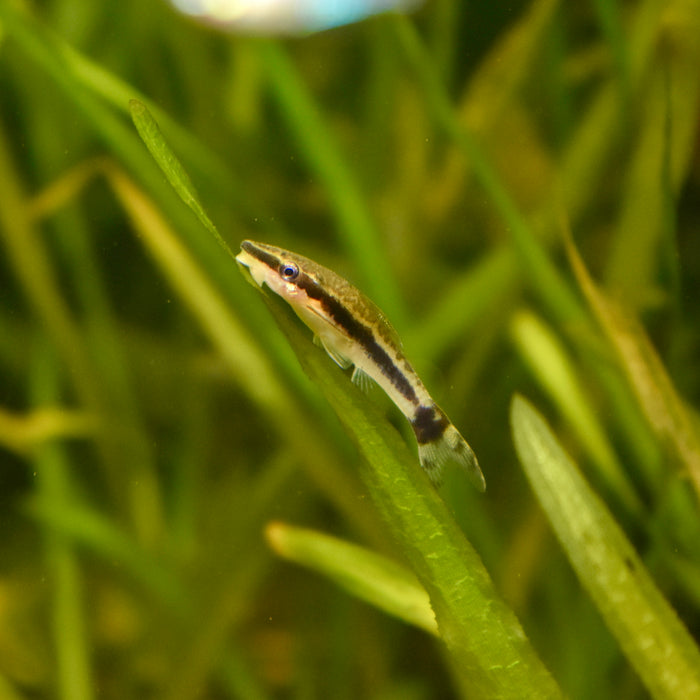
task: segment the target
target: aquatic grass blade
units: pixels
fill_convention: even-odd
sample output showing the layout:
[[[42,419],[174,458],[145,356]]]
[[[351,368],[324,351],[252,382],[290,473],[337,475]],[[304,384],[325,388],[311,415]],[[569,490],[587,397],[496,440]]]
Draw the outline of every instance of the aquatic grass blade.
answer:
[[[298,143],[299,149],[313,172],[323,184],[337,221],[338,235],[362,279],[362,286],[399,327],[407,316],[392,266],[383,246],[381,234],[367,205],[367,199],[350,165],[350,160],[337,145],[332,131],[327,124],[327,120],[283,46],[276,42],[266,40],[259,43],[260,56],[266,71],[272,96],[279,104],[282,115]]]
[[[188,174],[164,138],[158,125],[145,104],[133,98],[129,102],[129,109],[134,124],[140,136],[147,148],[175,191],[185,204],[192,210],[203,225],[215,238],[219,244],[231,257],[236,258],[216,228],[204,209]]]
[[[571,238],[568,234],[565,248],[580,287],[598,322],[615,352],[620,366],[647,420],[662,444],[669,447],[670,451],[688,473],[696,492],[700,497],[700,437],[688,409],[679,395],[667,371],[642,326],[633,316],[608,299],[599,289],[591,277]]]
[[[91,700],[95,697],[87,619],[86,576],[72,542],[49,526],[42,528],[45,570],[51,593],[51,644],[56,656],[56,679],[57,697],[69,697],[78,700]],[[49,440],[40,445],[35,445],[31,452],[31,461],[38,497],[52,503],[57,510],[68,510],[73,476],[66,446],[60,439]],[[49,344],[37,343],[38,348],[33,354],[34,371],[31,377],[30,393],[37,411],[56,403],[60,398],[58,363]],[[0,690],[0,697],[7,697]]]
[[[436,636],[438,631],[427,593],[411,572],[390,559],[365,548],[316,531],[276,522],[268,525],[265,532],[268,543],[278,555],[314,570],[326,576],[348,592],[407,623],[421,628]]]
[[[425,96],[426,105],[430,108],[436,124],[463,152],[477,180],[503,221],[529,281],[545,303],[561,318],[569,322],[573,319],[581,317],[581,306],[569,285],[551,260],[546,250],[534,233],[492,162],[471,131],[462,124],[448,94],[439,77],[434,72],[430,55],[411,21],[404,17],[397,17],[393,25],[402,52],[414,73]]]
[[[620,462],[607,436],[588,393],[566,348],[552,328],[548,327],[542,319],[532,312],[522,310],[513,314],[510,331],[513,342],[536,379],[557,406],[579,436],[581,444],[591,458],[600,478],[616,495],[627,511],[640,520],[645,516],[644,508]]]
[[[441,635],[465,692],[474,697],[520,698],[524,697],[561,698],[561,691],[531,646],[514,614],[500,598],[482,562],[420,467],[415,455],[381,413],[326,356],[325,352],[315,346],[287,305],[280,299],[265,294],[264,299],[290,342],[309,377],[319,386],[362,455],[360,473],[380,513],[391,529],[413,571],[429,595]]]
[[[516,395],[511,403],[511,421],[514,441],[519,458],[534,491],[573,567],[626,656],[654,697],[683,699],[700,696],[700,652],[680,620],[651,579],[642,561],[603,503],[587,484],[577,468],[558,442],[543,418],[528,401]]]
[[[167,279],[183,300],[225,362],[231,374],[253,405],[265,414],[270,424],[294,449],[303,450],[305,468],[324,493],[357,525],[371,537],[375,527],[372,512],[358,504],[353,495],[352,482],[336,468],[329,468],[328,463],[334,453],[325,437],[319,436],[319,423],[309,418],[300,399],[283,381],[266,351],[241,322],[234,310],[234,300],[221,294],[181,240],[169,226],[151,200],[117,167],[110,167],[105,173],[115,194],[130,217],[143,242]]]

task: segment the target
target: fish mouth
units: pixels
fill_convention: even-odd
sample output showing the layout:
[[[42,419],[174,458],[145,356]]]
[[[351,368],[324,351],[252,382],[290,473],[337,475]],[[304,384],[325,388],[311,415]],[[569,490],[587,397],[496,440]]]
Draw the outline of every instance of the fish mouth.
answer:
[[[235,258],[237,264],[245,279],[251,284],[257,288],[261,288],[264,281],[264,270],[260,269],[259,261],[242,247],[242,250]],[[255,273],[257,269],[258,274]]]

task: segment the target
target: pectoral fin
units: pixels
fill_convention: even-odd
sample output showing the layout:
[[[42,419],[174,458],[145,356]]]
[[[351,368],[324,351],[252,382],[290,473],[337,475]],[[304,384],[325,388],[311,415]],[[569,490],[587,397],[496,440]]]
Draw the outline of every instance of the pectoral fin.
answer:
[[[374,383],[371,377],[356,365],[352,374],[351,381],[365,393],[369,393]]]
[[[331,347],[319,336],[315,334],[314,339],[314,343],[320,347],[322,347],[334,361],[337,365],[343,369],[347,369],[354,363],[336,349]]]

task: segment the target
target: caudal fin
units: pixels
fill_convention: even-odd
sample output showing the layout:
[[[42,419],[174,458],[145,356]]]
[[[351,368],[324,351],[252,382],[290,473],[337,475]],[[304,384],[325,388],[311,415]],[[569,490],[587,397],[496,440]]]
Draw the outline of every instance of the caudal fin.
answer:
[[[419,457],[422,466],[436,487],[440,485],[442,478],[442,471],[445,464],[449,462],[454,462],[463,467],[474,486],[481,492],[485,491],[486,483],[475,454],[464,438],[453,425],[449,424],[440,435],[428,441],[418,445]]]

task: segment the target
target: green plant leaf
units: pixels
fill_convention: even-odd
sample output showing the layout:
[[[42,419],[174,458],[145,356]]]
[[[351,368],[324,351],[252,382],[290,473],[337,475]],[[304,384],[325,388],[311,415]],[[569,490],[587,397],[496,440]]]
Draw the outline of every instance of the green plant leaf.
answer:
[[[164,138],[160,129],[145,104],[135,99],[130,99],[129,106],[131,116],[139,134],[156,162],[180,198],[195,214],[200,221],[215,238],[224,250],[233,258],[235,257],[228,245],[223,239],[204,209],[197,194],[189,175]]]
[[[591,490],[574,464],[559,444],[541,415],[523,397],[515,396],[511,405],[512,430],[518,455],[534,491],[581,582],[588,592],[631,663],[654,697],[683,699],[700,696],[700,653],[684,626],[649,576],[642,561],[602,502]]]
[[[429,595],[441,635],[465,691],[474,697],[520,698],[524,697],[561,698],[561,692],[531,646],[514,614],[499,597],[477,553],[466,539],[419,465],[416,457],[380,412],[327,357],[323,351],[313,345],[310,338],[286,304],[272,295],[263,295],[264,299],[292,345],[309,377],[319,386],[364,458],[360,465],[361,475],[379,511],[392,530],[414,572]]]
[[[688,473],[696,492],[700,497],[700,439],[690,414],[644,329],[634,316],[607,298],[594,283],[569,234],[566,239],[567,254],[579,284],[610,344],[616,352],[619,364],[648,422],[658,437],[661,443],[669,447],[671,452]]]
[[[360,510],[350,496],[351,490],[340,473],[334,473],[326,467],[332,453],[326,440],[317,437],[318,425],[309,420],[297,398],[283,383],[265,350],[247,330],[234,311],[232,305],[228,304],[153,204],[125,174],[113,166],[105,171],[116,195],[133,221],[144,243],[176,291],[184,300],[228,366],[231,373],[253,404],[258,406],[292,446],[305,449],[304,466],[323,490],[354,520]],[[373,527],[368,523],[362,526],[370,531]]]
[[[316,531],[275,522],[268,525],[265,532],[267,541],[278,555],[322,573],[353,595],[410,624],[417,626],[434,635],[439,635],[427,593],[410,571],[388,558],[362,547]]]
[[[643,505],[631,485],[607,437],[588,395],[564,346],[555,333],[545,322],[530,311],[520,311],[513,315],[511,323],[511,337],[533,374],[576,431],[584,448],[591,457],[601,477],[629,512],[640,518],[644,517]]]
[[[403,300],[381,240],[380,233],[368,207],[361,187],[347,161],[336,143],[332,132],[299,73],[283,47],[272,41],[261,41],[258,47],[274,99],[278,102],[284,119],[297,140],[310,169],[324,184],[336,218],[338,232],[349,257],[355,261],[358,273],[362,275],[361,282],[373,300],[400,326],[406,315]]]

